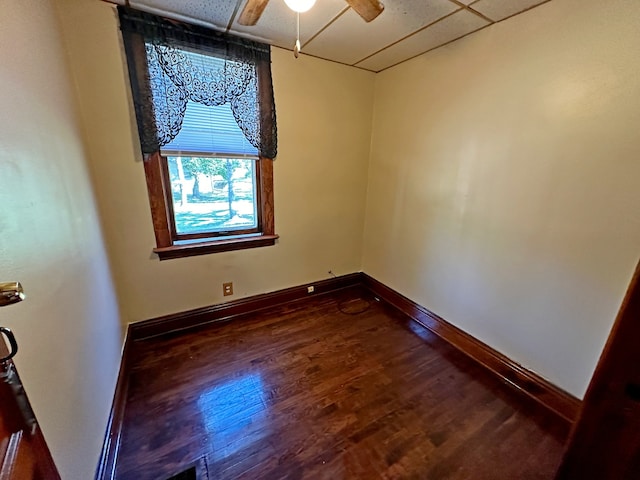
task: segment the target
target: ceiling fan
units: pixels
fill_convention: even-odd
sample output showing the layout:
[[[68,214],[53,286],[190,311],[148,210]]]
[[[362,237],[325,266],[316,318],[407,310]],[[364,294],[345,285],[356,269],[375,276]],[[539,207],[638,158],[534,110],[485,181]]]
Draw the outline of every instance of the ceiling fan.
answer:
[[[376,18],[384,9],[384,5],[378,0],[345,0],[355,12],[359,14],[367,23]],[[252,26],[257,23],[265,8],[270,0],[248,0],[238,20],[238,23],[245,26]],[[315,2],[315,0],[311,1],[294,2],[285,0],[288,5],[295,11],[301,12],[309,9]],[[290,4],[301,3],[301,10]]]

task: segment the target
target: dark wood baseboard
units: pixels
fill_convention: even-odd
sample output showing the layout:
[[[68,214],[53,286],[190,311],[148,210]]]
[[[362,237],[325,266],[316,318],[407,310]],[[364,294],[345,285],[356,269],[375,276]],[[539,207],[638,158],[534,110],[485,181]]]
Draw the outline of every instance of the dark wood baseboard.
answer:
[[[217,321],[226,320],[236,316],[305,298],[311,295],[317,295],[361,284],[361,273],[354,273],[346,275],[309,283],[304,285],[298,286],[215,305],[160,317],[130,324],[131,334],[130,340],[133,341],[174,332]],[[314,286],[314,293],[310,295],[307,291],[307,286]]]
[[[95,480],[111,480],[115,478],[115,468],[117,455],[120,443],[129,381],[128,380],[129,372],[131,364],[131,357],[133,348],[131,338],[131,325],[128,326],[124,342],[122,356],[111,409],[107,425],[103,446],[96,471]]]
[[[569,423],[574,423],[581,405],[580,400],[559,388],[534,372],[523,367],[507,357],[433,313],[366,274],[359,272],[220,304],[164,316],[130,324],[127,331],[121,364],[103,447],[96,474],[96,480],[110,480],[114,478],[116,458],[119,445],[127,393],[130,359],[136,341],[188,329],[213,322],[227,320],[237,316],[310,297],[306,287],[314,285],[314,295],[326,293],[357,286],[365,287],[376,296],[434,333],[506,382],[552,411],[561,419]]]
[[[451,324],[437,315],[366,274],[362,273],[362,282],[373,294],[390,304],[446,341],[494,373],[500,378],[530,397],[537,401],[569,423],[573,423],[577,417],[582,402],[572,395],[554,385],[539,375],[517,363],[469,334]]]

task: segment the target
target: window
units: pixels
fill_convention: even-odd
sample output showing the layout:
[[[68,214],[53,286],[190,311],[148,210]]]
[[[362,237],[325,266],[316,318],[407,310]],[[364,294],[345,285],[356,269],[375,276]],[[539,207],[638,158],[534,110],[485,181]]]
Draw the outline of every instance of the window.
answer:
[[[168,156],[167,161],[171,190],[171,207],[173,211],[173,229],[178,240],[186,240],[214,236],[237,235],[259,233],[258,209],[256,207],[257,194],[256,183],[256,159]]]
[[[268,46],[194,26],[172,21],[123,7],[118,8],[142,150],[157,248],[153,250],[163,259],[272,245],[278,237],[274,232],[272,163],[276,153],[276,129],[270,66],[270,51]]]

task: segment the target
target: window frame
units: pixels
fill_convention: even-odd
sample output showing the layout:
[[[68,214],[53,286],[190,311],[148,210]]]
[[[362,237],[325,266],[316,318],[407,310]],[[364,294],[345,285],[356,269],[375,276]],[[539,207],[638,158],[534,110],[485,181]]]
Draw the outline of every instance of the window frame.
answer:
[[[156,247],[152,250],[159,256],[160,260],[249,248],[274,245],[279,236],[275,234],[273,197],[273,160],[277,153],[276,119],[271,70],[271,54],[269,45],[230,35],[196,25],[191,25],[119,5],[118,11],[135,115],[142,154],[153,228],[156,239]],[[150,101],[152,93],[149,75],[146,47],[147,42],[182,49],[201,50],[212,56],[251,63],[256,69],[259,133],[256,147],[259,156],[256,165],[256,212],[261,222],[261,232],[240,234],[236,231],[229,231],[228,236],[208,236],[201,239],[177,240],[175,236],[175,224],[172,228],[173,217],[170,175],[163,173],[166,160],[162,155],[163,142],[158,136],[154,106]]]
[[[161,161],[163,171],[165,184],[169,186],[169,190],[165,191],[167,205],[169,210],[170,229],[173,242],[177,242],[192,241],[198,239],[205,239],[212,240],[222,237],[226,237],[246,235],[254,235],[262,232],[262,213],[260,208],[258,207],[261,203],[260,199],[261,193],[259,187],[259,182],[260,170],[258,166],[259,157],[235,157],[231,155],[218,154],[214,155],[206,154],[206,157],[213,158],[228,159],[237,158],[245,160],[250,160],[254,162],[254,176],[255,192],[254,201],[256,217],[256,227],[240,229],[234,229],[226,231],[214,231],[194,233],[179,233],[176,226],[176,222],[174,204],[168,162],[168,158],[179,156],[186,158],[202,158],[204,155],[180,155],[161,151],[162,163]]]
[[[158,151],[144,159],[144,166],[152,220],[157,246],[153,250],[161,260],[252,248],[274,245],[279,236],[275,234],[273,191],[273,159],[258,157],[256,161],[256,208],[258,219],[258,231],[249,233],[238,231],[231,231],[225,235],[207,234],[196,234],[187,240],[178,238],[175,226],[171,186],[166,155]]]

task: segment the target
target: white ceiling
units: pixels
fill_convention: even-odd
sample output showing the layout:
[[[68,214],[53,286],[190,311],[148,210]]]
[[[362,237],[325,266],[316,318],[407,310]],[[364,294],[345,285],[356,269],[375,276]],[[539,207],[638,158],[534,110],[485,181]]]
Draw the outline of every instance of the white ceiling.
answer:
[[[366,23],[342,0],[318,0],[312,9],[300,15],[300,33],[302,53],[372,71],[378,72],[534,7],[551,0],[382,0],[386,8],[372,23]],[[287,7],[283,0],[270,0],[257,25],[250,27],[239,25],[237,20],[246,0],[129,0],[130,6],[142,10],[211,27],[223,31],[251,38],[291,50],[295,41],[296,27],[296,14]],[[114,3],[125,4],[127,0],[105,0]]]

